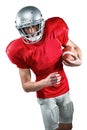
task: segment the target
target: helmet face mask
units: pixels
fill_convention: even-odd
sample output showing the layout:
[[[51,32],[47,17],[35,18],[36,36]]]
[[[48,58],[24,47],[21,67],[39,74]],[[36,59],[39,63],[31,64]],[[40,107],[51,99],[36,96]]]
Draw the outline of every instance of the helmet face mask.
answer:
[[[45,21],[40,21],[42,22],[38,22],[40,23],[36,25],[31,24],[33,25],[29,26],[27,25],[26,27],[19,29],[18,29],[21,36],[23,40],[26,44],[30,44],[28,43],[32,44],[31,43],[33,44],[41,40],[43,34],[44,22]],[[36,31],[31,33],[28,33],[28,34],[23,30],[26,28],[30,28],[28,27],[33,28],[33,26],[38,26]]]
[[[37,42],[41,40],[43,34],[44,24],[44,18],[43,20],[42,15],[39,9],[33,6],[29,6],[22,8],[17,14],[15,22],[17,30],[18,30],[23,40],[26,44],[32,44]],[[33,28],[35,25],[37,28],[38,29],[34,32],[30,33],[29,34],[25,33],[24,28],[29,28],[27,27]]]

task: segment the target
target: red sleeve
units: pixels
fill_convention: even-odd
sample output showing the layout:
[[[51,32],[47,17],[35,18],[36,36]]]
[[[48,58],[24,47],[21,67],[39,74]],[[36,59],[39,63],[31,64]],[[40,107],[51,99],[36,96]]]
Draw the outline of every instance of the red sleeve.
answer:
[[[68,37],[68,33],[69,29],[67,25],[63,19],[61,18],[57,18],[56,21],[56,27],[54,32],[55,32],[56,39],[57,38],[60,42],[63,47],[66,43],[67,43],[69,38]]]
[[[68,33],[69,29],[67,25],[64,21],[65,20],[61,19],[60,27],[60,31],[58,37],[59,41],[61,42],[62,46],[66,45],[66,43],[67,43],[69,38],[68,37]]]
[[[29,68],[29,65],[27,65],[20,54],[20,50],[19,52],[18,49],[15,43],[14,42],[16,41],[11,42],[9,45],[8,45],[6,49],[6,53],[11,62],[17,66],[18,68],[22,68],[25,69]]]
[[[46,25],[46,30],[45,28],[46,34],[48,34],[46,33],[50,34],[58,40],[59,40],[62,46],[64,46],[67,42],[69,38],[68,37],[68,31],[69,29],[66,23],[62,18],[58,17],[52,17],[54,18],[49,18],[46,22],[45,27]]]

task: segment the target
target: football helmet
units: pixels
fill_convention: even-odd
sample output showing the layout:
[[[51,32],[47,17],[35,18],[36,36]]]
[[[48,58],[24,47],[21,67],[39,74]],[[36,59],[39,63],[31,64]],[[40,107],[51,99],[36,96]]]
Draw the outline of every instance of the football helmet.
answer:
[[[44,24],[45,23],[40,10],[37,8],[33,6],[27,6],[19,10],[19,12],[17,13],[15,21],[16,27],[20,34],[24,42],[27,44],[35,43],[41,40],[43,34]],[[38,26],[38,27],[37,31],[27,34],[25,33],[24,28],[30,27],[34,27],[32,26]]]

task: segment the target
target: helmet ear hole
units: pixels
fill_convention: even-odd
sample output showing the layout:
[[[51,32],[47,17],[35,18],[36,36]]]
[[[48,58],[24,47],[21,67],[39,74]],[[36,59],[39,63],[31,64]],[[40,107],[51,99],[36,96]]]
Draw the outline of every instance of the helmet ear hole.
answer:
[[[25,7],[20,10],[19,11],[16,16],[15,25],[20,34],[23,39],[23,41],[26,43],[27,40],[27,43],[35,43],[37,42],[42,38],[44,25],[44,19],[42,17],[41,11],[37,8],[33,6],[27,6]],[[31,26],[35,26],[37,27],[36,30],[35,34],[33,33],[34,34],[30,33],[32,34],[26,34],[24,30],[24,28],[29,27],[33,27]]]

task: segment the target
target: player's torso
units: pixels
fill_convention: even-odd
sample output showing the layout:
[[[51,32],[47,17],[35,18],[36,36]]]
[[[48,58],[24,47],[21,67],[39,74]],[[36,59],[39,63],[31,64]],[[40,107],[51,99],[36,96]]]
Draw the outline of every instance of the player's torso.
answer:
[[[52,28],[52,26],[47,27],[49,26],[46,26],[44,30],[44,34],[42,40],[37,43],[33,44],[25,44],[25,49],[23,49],[23,53],[21,54],[24,56],[22,56],[25,61],[25,63],[29,65],[29,66],[34,72],[37,76],[39,75],[41,75],[39,76],[44,75],[44,77],[46,72],[46,75],[59,69],[60,71],[62,68],[61,58],[62,52],[61,44],[60,41],[53,35],[56,35],[54,31],[54,29],[56,25],[54,23]]]

